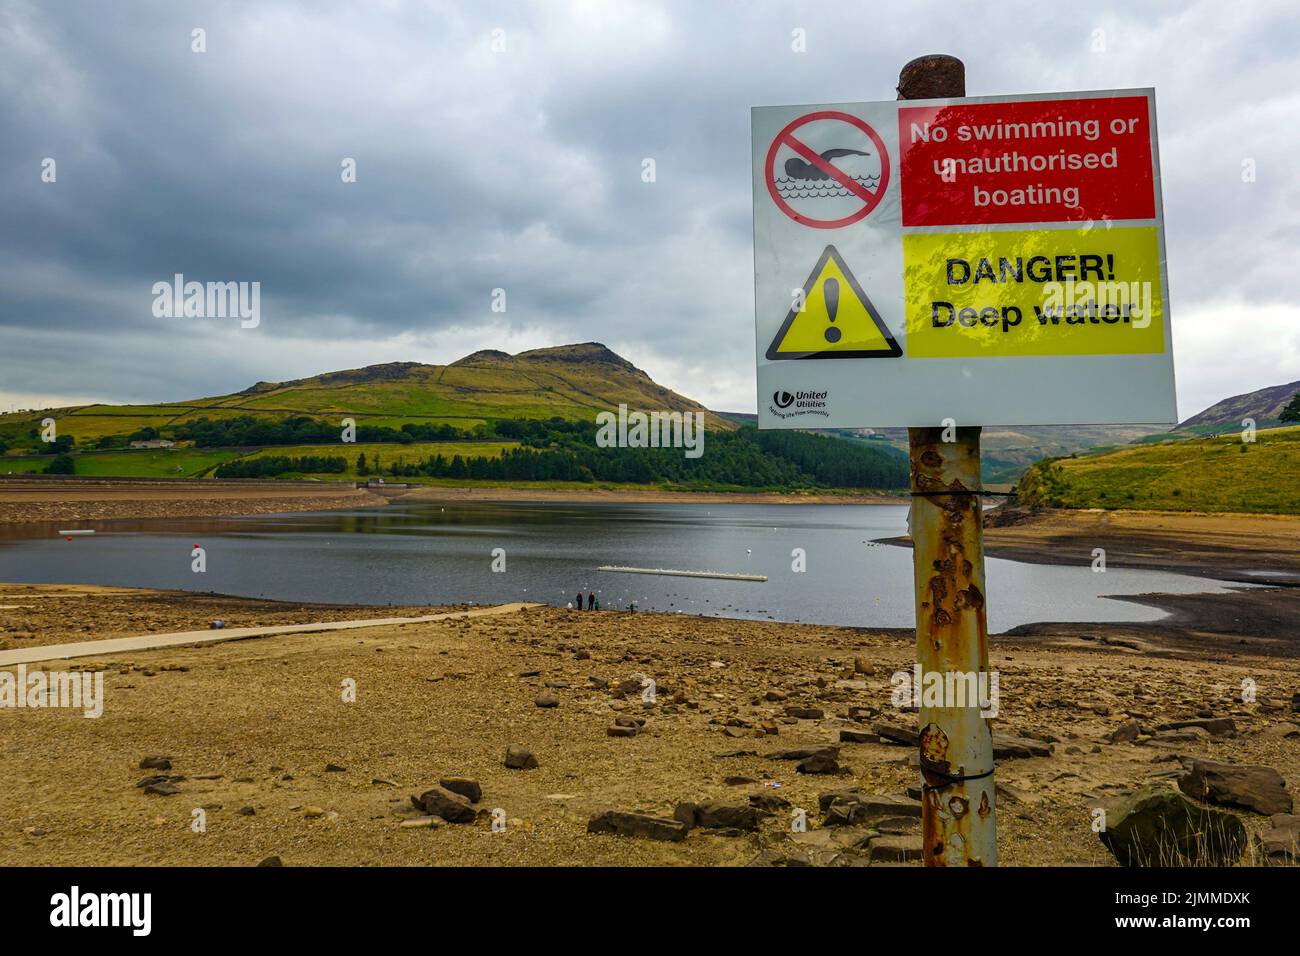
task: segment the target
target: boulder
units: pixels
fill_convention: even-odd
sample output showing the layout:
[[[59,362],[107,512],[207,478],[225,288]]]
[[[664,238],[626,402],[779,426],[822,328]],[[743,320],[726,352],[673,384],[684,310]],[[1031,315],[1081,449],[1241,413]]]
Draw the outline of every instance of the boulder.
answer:
[[[448,777],[439,780],[440,786],[453,793],[458,794],[473,803],[477,803],[481,800],[482,789],[479,783],[473,779],[462,777]]]
[[[998,734],[993,734],[992,739],[993,752],[995,760],[1018,759],[1052,756],[1053,745],[1032,738],[1006,736]]]
[[[520,746],[511,744],[508,748],[504,760],[505,767],[513,769],[536,769],[539,765],[537,759],[531,751]]]
[[[874,722],[871,729],[881,738],[891,742],[919,748],[920,740],[919,731],[913,728],[882,722]]]
[[[476,812],[467,798],[442,786],[435,786],[418,797],[412,796],[411,800],[414,805],[428,814],[440,817],[451,823],[472,823],[476,817]]]
[[[1138,721],[1131,719],[1121,724],[1113,730],[1107,735],[1106,740],[1111,743],[1116,743],[1131,742],[1136,740],[1140,732],[1140,726]]]
[[[923,842],[920,834],[891,834],[873,837],[868,844],[871,862],[911,862],[923,860]]]
[[[645,839],[674,842],[684,840],[688,832],[687,825],[678,820],[656,817],[642,813],[608,810],[593,816],[589,821],[587,829],[589,833],[611,833],[623,836]]]
[[[1123,866],[1231,866],[1239,861],[1247,845],[1247,832],[1241,821],[1233,814],[1196,805],[1176,791],[1166,787],[1147,787],[1139,790],[1107,809],[1104,830],[1098,834],[1101,841]]]
[[[1251,810],[1262,814],[1291,813],[1294,807],[1284,779],[1277,771],[1269,767],[1238,765],[1202,760],[1194,760],[1190,771],[1178,780],[1179,789],[1189,796],[1214,804]]]
[[[1280,865],[1300,863],[1300,815],[1277,813],[1270,818],[1270,828],[1256,837],[1260,851],[1269,864]]]
[[[767,755],[770,759],[802,761],[815,756],[824,756],[833,759],[837,759],[839,755],[839,747],[832,745],[809,747],[776,751]]]
[[[818,801],[824,815],[822,824],[827,827],[860,825],[883,819],[901,817],[920,818],[922,809],[919,801],[904,797],[887,795],[867,794],[855,789],[821,794]],[[830,796],[830,802],[823,803],[823,798]]]
[[[836,758],[826,753],[816,753],[802,760],[796,766],[796,772],[801,774],[816,775],[839,773],[841,769]]]
[[[859,744],[864,743],[879,743],[879,738],[877,734],[866,731],[847,728],[842,728],[839,734],[839,742]]]
[[[1204,730],[1212,736],[1224,736],[1236,733],[1236,725],[1232,718],[1225,717],[1223,718],[1202,718],[1170,722],[1160,724],[1156,726],[1156,731],[1174,731],[1189,728],[1199,728]]]
[[[770,814],[754,806],[746,804],[727,804],[720,801],[710,799],[697,804],[695,810],[695,825],[702,828],[715,829],[732,829],[753,831],[759,829],[760,822]]]

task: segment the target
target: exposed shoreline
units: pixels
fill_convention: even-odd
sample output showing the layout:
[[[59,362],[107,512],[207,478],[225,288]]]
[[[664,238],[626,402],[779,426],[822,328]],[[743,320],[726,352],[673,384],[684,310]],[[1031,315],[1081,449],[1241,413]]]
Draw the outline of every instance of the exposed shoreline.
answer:
[[[97,479],[0,480],[0,538],[6,526],[56,522],[90,522],[135,519],[197,518],[286,513],[304,513],[386,505],[390,501],[460,502],[762,504],[907,504],[907,498],[875,495],[733,493],[608,489],[559,489],[437,486],[356,488],[347,483],[252,481],[174,480],[170,481]]]
[[[916,782],[915,748],[876,737],[876,722],[907,727],[916,717],[891,704],[892,673],[910,671],[916,645],[907,632],[639,613],[534,608],[509,615],[259,638],[215,645],[134,651],[49,666],[104,672],[103,714],[94,720],[66,710],[23,709],[4,714],[8,753],[21,772],[0,779],[0,865],[250,865],[275,854],[287,865],[741,865],[803,850],[857,830],[825,826],[818,796],[852,786],[899,801]],[[1034,754],[998,761],[999,861],[1005,865],[1114,865],[1090,825],[1095,807],[1139,785],[1172,784],[1192,756],[1277,768],[1294,794],[1300,779],[1300,740],[1288,737],[1300,665],[1258,638],[1221,640],[1212,654],[1180,655],[1175,628],[1104,626],[1001,637],[990,644],[990,662],[1002,677],[996,733],[1036,742]],[[160,591],[15,585],[0,588],[0,628],[26,627],[23,645],[117,633],[199,627],[216,616],[235,624],[373,615],[376,609],[302,605]],[[806,810],[810,844],[791,836],[787,805],[740,828],[698,828],[674,843],[588,833],[588,820],[610,809],[671,818],[678,804],[709,799],[740,808],[774,796]],[[422,826],[409,798],[452,776],[473,778],[483,789],[472,820]],[[802,773],[781,751],[835,746],[838,773]],[[882,847],[913,862],[920,851],[915,817],[895,822]],[[1168,733],[1162,726],[1209,716],[1232,721],[1229,733]],[[166,755],[171,797],[141,789],[157,771],[139,766],[150,755]],[[534,751],[539,767],[520,771],[502,765],[509,744]],[[654,677],[659,694],[650,707],[639,700],[642,674]],[[1247,677],[1259,686],[1258,700],[1243,704],[1233,699]],[[1236,810],[1253,834],[1268,828],[1268,816]],[[628,740],[607,731],[633,717],[644,722]],[[356,702],[340,700],[340,681],[354,681]],[[193,810],[206,812],[206,833],[192,832]],[[1113,733],[1125,725],[1140,728],[1136,740]],[[509,825],[492,832],[498,807]],[[874,849],[849,859],[877,862]]]

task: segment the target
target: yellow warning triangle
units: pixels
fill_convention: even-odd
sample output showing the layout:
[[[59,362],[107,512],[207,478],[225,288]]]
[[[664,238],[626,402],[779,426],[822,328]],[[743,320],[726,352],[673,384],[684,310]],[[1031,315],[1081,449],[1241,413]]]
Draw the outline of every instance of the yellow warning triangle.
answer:
[[[792,308],[766,352],[767,360],[896,357],[902,356],[902,351],[869,298],[859,284],[834,246],[828,245],[803,287],[803,309]]]

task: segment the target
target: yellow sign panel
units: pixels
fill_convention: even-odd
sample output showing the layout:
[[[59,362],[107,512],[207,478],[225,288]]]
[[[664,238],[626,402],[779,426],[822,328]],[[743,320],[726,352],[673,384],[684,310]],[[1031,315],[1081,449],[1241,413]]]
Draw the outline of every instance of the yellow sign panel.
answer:
[[[903,237],[906,298],[906,340],[909,358],[944,358],[1071,355],[1161,354],[1165,349],[1159,246],[1156,228],[1094,228],[1086,232],[1074,229],[969,232],[952,234],[908,234]]]
[[[890,357],[902,356],[902,351],[869,298],[849,269],[834,246],[827,246],[803,287],[801,294],[767,349],[767,360]]]

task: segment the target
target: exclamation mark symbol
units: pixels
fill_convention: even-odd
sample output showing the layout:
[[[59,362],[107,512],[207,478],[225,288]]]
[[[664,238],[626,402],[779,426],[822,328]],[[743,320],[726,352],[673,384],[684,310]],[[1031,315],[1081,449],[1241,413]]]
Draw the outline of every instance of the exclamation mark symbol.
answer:
[[[824,281],[823,289],[828,319],[833,324],[824,331],[824,336],[829,343],[837,343],[841,337],[841,330],[834,326],[837,316],[839,300],[839,281],[835,278],[829,277]]]

